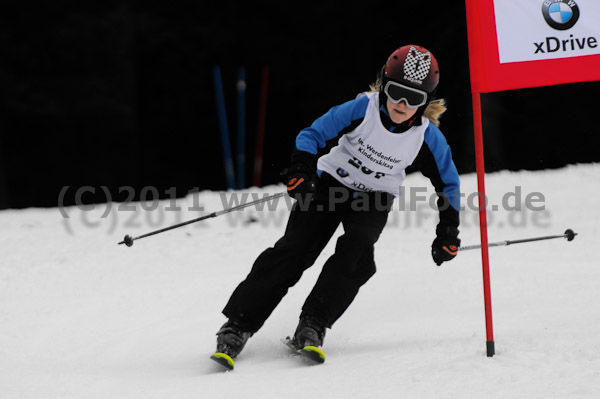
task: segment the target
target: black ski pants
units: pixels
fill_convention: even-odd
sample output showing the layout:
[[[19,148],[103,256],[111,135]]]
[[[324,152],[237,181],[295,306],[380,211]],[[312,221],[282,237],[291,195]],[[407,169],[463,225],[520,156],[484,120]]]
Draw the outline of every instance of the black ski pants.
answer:
[[[256,260],[248,276],[236,288],[223,311],[225,316],[246,326],[250,331],[255,332],[260,328],[291,287],[297,283],[304,271],[313,264],[341,223],[345,233],[338,238],[334,254],[327,260],[314,287],[303,305],[302,315],[310,315],[323,322],[326,327],[331,327],[353,301],[361,286],[375,273],[374,246],[386,223],[394,196],[384,193],[358,193],[343,187],[335,187],[335,194],[331,194],[333,188],[320,179],[317,184],[319,194],[308,205],[297,202],[292,209],[284,235],[274,246],[265,250]],[[345,195],[346,201],[340,201]]]

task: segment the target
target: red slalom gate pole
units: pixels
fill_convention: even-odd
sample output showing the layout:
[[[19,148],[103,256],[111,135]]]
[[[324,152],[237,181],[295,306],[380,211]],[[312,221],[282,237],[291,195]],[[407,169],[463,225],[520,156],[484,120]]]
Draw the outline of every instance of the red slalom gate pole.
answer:
[[[253,175],[253,184],[256,188],[261,186],[261,180],[263,157],[263,153],[265,130],[266,118],[267,100],[269,81],[269,67],[265,66],[262,70],[261,77],[261,84],[259,104],[259,109],[255,153]]]
[[[486,348],[488,357],[494,356],[495,352],[495,346],[493,332],[492,308],[490,278],[487,227],[485,184],[484,176],[485,174],[483,137],[482,128],[481,99],[480,93],[472,91],[473,107],[474,135],[475,141],[476,163],[478,189],[479,209],[481,247],[485,312],[486,330]]]

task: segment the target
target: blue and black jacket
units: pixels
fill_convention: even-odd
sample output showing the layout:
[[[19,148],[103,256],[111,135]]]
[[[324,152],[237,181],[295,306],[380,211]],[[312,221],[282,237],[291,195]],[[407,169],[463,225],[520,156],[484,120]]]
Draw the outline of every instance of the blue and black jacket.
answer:
[[[430,123],[425,132],[423,143],[416,158],[407,171],[419,170],[424,175],[429,178],[439,196],[438,203],[440,218],[440,226],[458,227],[459,223],[460,195],[460,179],[452,158],[451,151],[444,136],[437,126]],[[336,145],[339,138],[357,128],[363,122],[369,102],[369,98],[363,95],[355,99],[334,107],[313,122],[311,126],[304,129],[297,135],[295,150],[292,155],[292,164],[302,163],[315,171],[317,158],[327,153],[331,148]],[[420,125],[422,110],[409,120],[401,124],[396,124],[391,121],[385,106],[381,106],[380,111],[381,121],[390,132],[401,134],[414,126]]]

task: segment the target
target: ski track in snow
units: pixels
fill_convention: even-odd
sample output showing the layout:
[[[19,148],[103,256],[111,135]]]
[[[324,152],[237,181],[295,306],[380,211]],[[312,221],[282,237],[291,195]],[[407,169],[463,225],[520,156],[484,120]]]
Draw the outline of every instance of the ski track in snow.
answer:
[[[233,372],[224,372],[208,358],[214,349],[216,331],[225,320],[220,312],[233,289],[245,277],[257,255],[282,235],[288,210],[281,205],[276,212],[258,212],[248,209],[137,241],[132,248],[115,245],[126,233],[136,236],[157,228],[143,212],[132,227],[125,212],[112,211],[107,219],[100,219],[103,208],[85,212],[69,207],[70,220],[65,221],[57,208],[0,211],[0,398],[202,398],[207,397],[284,398],[596,398],[600,389],[600,271],[598,267],[600,164],[588,164],[535,172],[498,172],[485,177],[490,203],[501,204],[501,196],[521,185],[523,196],[536,191],[545,195],[545,212],[492,212],[489,230],[489,242],[563,233],[569,227],[580,233],[573,242],[560,239],[490,249],[491,279],[496,357],[486,358],[481,260],[479,250],[467,251],[438,269],[429,258],[436,213],[424,205],[409,213],[394,210],[376,248],[377,274],[362,289],[352,306],[328,333],[323,347],[328,357],[324,365],[309,365],[291,355],[279,339],[294,332],[299,311],[325,260],[333,252],[335,236],[316,263],[290,291],[262,329],[248,343]],[[466,211],[461,229],[462,245],[480,243],[476,211]],[[202,191],[197,199],[210,212],[224,208],[218,193]],[[165,213],[161,227],[197,216],[197,212]],[[476,175],[461,175],[464,193],[476,192]],[[429,187],[429,182],[418,174],[408,176],[406,187]],[[248,191],[273,194],[284,189],[278,185]],[[189,197],[178,201],[184,210],[194,201]],[[244,223],[253,215],[261,220],[256,223]]]

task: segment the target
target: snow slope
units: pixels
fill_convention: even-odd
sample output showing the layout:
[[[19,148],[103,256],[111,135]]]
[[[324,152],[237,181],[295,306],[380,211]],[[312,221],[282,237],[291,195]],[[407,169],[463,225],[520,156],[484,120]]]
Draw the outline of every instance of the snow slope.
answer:
[[[479,251],[465,251],[450,263],[436,268],[429,256],[436,215],[424,201],[418,201],[415,210],[399,211],[400,200],[376,248],[378,272],[362,290],[352,306],[327,335],[324,348],[329,358],[323,366],[309,366],[289,355],[279,339],[293,332],[301,306],[326,258],[333,252],[334,240],[278,307],[261,331],[251,339],[232,372],[222,372],[208,357],[214,349],[215,333],[225,318],[219,313],[235,286],[244,278],[256,256],[282,234],[288,210],[283,202],[271,213],[248,209],[137,241],[131,248],[116,244],[126,234],[137,235],[200,215],[190,209],[195,202],[211,212],[223,208],[220,193],[205,192],[176,201],[162,201],[153,212],[118,210],[115,203],[104,219],[105,204],[93,210],[65,209],[67,220],[57,208],[0,211],[0,398],[200,398],[217,397],[270,398],[596,398],[600,389],[600,273],[597,250],[600,237],[600,164],[587,164],[540,172],[504,172],[487,175],[486,185],[491,205],[501,205],[490,214],[489,241],[558,234],[570,227],[580,234],[572,243],[561,239],[490,249],[496,357],[486,358],[481,261]],[[506,211],[501,204],[503,195],[520,191],[522,202],[528,194],[543,195],[545,210]],[[461,230],[462,245],[480,243],[476,211],[465,210]],[[475,175],[463,175],[462,191],[468,194],[477,191]],[[421,175],[409,175],[407,189],[430,185]],[[248,191],[273,194],[282,190],[281,186]],[[182,212],[165,209],[180,205]],[[505,205],[515,205],[513,195]]]

